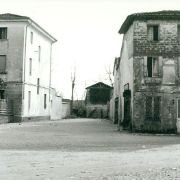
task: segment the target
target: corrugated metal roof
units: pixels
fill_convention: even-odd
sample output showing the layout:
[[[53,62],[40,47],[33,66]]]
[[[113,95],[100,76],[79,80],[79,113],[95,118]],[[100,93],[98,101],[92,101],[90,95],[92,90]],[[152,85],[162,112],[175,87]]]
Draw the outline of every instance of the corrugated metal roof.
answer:
[[[133,21],[138,20],[180,20],[180,11],[164,10],[163,11],[151,12],[145,12],[132,14],[128,16],[122,25],[119,31],[120,34],[122,34],[126,33],[130,26],[133,22]]]

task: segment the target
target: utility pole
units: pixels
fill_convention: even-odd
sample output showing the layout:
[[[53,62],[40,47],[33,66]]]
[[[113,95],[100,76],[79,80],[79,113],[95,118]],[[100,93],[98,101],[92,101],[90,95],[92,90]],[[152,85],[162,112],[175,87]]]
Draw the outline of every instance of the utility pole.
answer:
[[[74,94],[74,89],[75,85],[76,73],[74,69],[74,73],[71,73],[71,77],[72,89],[72,90],[71,94],[72,92],[71,97],[70,109],[71,115],[73,114],[73,108]]]

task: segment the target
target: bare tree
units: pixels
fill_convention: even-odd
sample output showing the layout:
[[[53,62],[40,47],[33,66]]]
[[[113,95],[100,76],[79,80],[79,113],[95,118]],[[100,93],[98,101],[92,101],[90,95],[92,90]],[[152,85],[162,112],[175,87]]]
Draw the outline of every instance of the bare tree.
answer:
[[[113,71],[110,65],[107,66],[105,66],[105,70],[107,78],[107,79],[113,88]]]

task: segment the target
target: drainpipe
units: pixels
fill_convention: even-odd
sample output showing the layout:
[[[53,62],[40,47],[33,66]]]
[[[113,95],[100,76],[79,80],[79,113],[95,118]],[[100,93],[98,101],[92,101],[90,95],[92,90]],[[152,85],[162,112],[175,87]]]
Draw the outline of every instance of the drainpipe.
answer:
[[[24,91],[25,87],[24,89],[25,79],[26,65],[26,52],[27,38],[27,29],[32,23],[33,22],[29,22],[26,26],[25,29],[24,44],[24,50],[23,55],[24,53],[23,60],[23,70],[22,85],[22,100],[24,100],[24,94],[26,93]],[[24,101],[21,105],[21,117],[24,111]]]
[[[50,52],[50,73],[49,86],[49,115],[51,120],[51,102],[50,104],[51,100],[51,96],[50,98],[51,94],[51,80],[52,76],[51,78],[52,74],[51,76],[52,70],[52,44],[53,44],[51,41]]]

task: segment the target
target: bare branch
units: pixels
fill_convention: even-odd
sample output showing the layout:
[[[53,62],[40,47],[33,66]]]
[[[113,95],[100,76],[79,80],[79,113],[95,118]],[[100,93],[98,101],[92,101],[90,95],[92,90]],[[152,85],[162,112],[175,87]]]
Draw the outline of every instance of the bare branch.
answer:
[[[111,84],[112,88],[113,86],[113,73],[112,69],[110,65],[109,65],[105,67],[105,71],[110,84]]]

